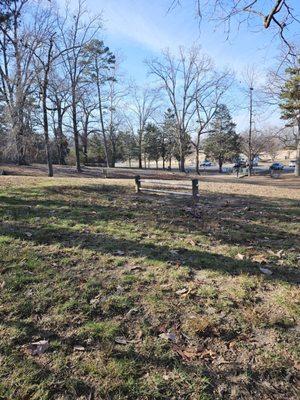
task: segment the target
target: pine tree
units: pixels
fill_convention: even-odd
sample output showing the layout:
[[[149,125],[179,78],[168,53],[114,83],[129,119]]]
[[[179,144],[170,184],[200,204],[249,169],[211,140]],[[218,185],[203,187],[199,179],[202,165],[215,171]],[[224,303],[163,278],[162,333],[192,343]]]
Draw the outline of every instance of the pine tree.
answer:
[[[171,169],[172,159],[175,155],[176,141],[176,122],[174,114],[169,107],[164,114],[164,120],[162,128],[162,138],[163,144],[162,148],[163,168],[165,168],[165,163],[167,159],[169,162],[169,169]]]
[[[287,126],[295,127],[296,131],[295,135],[296,158],[295,175],[299,177],[300,175],[300,59],[298,65],[292,68],[288,68],[286,71],[288,78],[281,92],[280,99],[281,97],[281,102],[280,106],[281,110],[281,118],[290,122],[288,122]]]
[[[156,168],[158,168],[158,162],[162,152],[161,143],[162,145],[161,136],[161,131],[155,124],[151,123],[150,123],[146,126],[144,138],[145,144],[145,152],[147,157],[149,161],[153,159],[156,163]]]
[[[218,106],[213,120],[211,126],[211,132],[205,141],[204,146],[204,151],[207,157],[211,158],[217,161],[219,165],[219,172],[222,172],[222,166],[224,162],[229,161],[238,155],[240,151],[240,144],[239,137],[235,131],[235,126],[236,126],[233,122],[228,109],[227,106],[222,104]]]

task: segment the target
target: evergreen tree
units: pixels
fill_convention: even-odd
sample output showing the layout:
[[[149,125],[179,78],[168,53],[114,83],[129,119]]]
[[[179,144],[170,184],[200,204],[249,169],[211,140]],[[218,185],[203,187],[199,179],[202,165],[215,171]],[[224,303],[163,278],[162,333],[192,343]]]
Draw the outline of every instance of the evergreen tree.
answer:
[[[162,142],[161,138],[162,134],[161,130],[154,124],[152,123],[148,123],[145,130],[144,140],[145,142],[145,153],[149,161],[154,160],[156,163],[156,168],[158,168],[158,163],[160,156],[161,158],[162,150]]]
[[[222,166],[224,162],[231,160],[239,154],[240,150],[240,144],[239,137],[235,131],[235,125],[232,120],[230,113],[226,105],[221,104],[218,107],[211,125],[211,132],[205,141],[204,146],[204,151],[207,157],[211,158],[217,161],[219,165],[219,172],[222,172]]]
[[[281,110],[281,118],[290,122],[288,122],[287,126],[295,127],[296,131],[295,135],[296,158],[295,175],[299,177],[300,175],[300,59],[298,65],[292,68],[288,68],[286,71],[288,78],[281,92],[280,99],[281,97],[281,102],[280,106]]]
[[[172,159],[175,155],[176,141],[176,122],[174,114],[169,107],[164,114],[164,120],[162,128],[162,139],[163,143],[162,148],[163,168],[165,168],[165,163],[167,159],[169,162],[169,167],[171,169]]]

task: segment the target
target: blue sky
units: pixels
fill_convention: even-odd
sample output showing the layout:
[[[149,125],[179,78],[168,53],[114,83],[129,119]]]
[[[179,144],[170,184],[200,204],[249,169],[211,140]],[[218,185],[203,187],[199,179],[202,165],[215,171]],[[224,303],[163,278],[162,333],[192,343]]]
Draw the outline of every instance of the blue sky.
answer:
[[[238,82],[242,77],[247,65],[255,65],[261,72],[261,80],[263,80],[264,72],[275,62],[274,58],[278,53],[280,42],[273,38],[274,32],[260,29],[260,20],[257,20],[257,27],[253,26],[250,33],[246,24],[239,28],[233,27],[231,37],[227,41],[223,26],[216,29],[215,23],[203,19],[200,29],[195,13],[194,0],[182,0],[183,6],[179,6],[168,12],[171,0],[87,0],[87,7],[94,13],[102,12],[104,24],[104,40],[111,49],[121,54],[123,59],[122,66],[128,78],[132,78],[142,85],[148,83],[147,70],[143,60],[157,56],[167,47],[174,51],[181,45],[188,47],[194,44],[200,45],[203,51],[211,56],[214,60],[216,65],[221,68],[227,66],[236,71]],[[247,122],[247,113],[243,110],[235,112],[235,117],[241,129]],[[240,96],[238,103],[243,104],[245,100],[242,95],[236,92],[236,97]],[[300,10],[299,0],[292,0],[291,2]],[[276,118],[270,121],[275,123]]]

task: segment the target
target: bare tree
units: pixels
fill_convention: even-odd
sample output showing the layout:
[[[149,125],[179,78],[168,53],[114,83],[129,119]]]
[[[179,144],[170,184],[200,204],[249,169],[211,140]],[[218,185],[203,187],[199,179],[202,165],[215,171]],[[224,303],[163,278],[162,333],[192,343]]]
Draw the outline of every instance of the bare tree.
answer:
[[[80,87],[82,83],[84,72],[86,67],[84,63],[82,63],[82,58],[85,46],[94,39],[101,28],[101,20],[98,15],[91,17],[88,16],[85,8],[86,0],[78,0],[77,9],[71,11],[68,4],[66,6],[64,18],[58,17],[58,26],[61,38],[63,48],[72,48],[72,51],[63,55],[64,67],[70,83],[71,99],[71,115],[75,149],[76,159],[76,170],[81,173],[80,157],[79,138],[77,113],[79,98]]]
[[[258,156],[262,153],[268,152],[268,150],[269,136],[263,133],[265,132],[258,130],[254,128],[252,131],[251,144],[251,146],[249,146],[249,133],[247,130],[241,133],[241,147],[242,151],[246,156],[249,159],[247,160],[251,159],[251,163],[253,163],[253,159]]]
[[[196,157],[195,161],[196,167],[196,171],[199,175],[199,161],[201,138],[204,134],[209,132],[210,124],[214,117],[216,111],[223,100],[224,95],[228,89],[232,82],[232,75],[228,70],[222,73],[218,73],[212,70],[203,71],[199,68],[197,80],[198,80],[195,99],[196,105],[196,133],[195,138],[191,140],[191,142],[195,149],[196,153]]]
[[[195,47],[186,51],[181,47],[177,56],[172,55],[169,50],[162,53],[162,58],[153,59],[147,63],[150,71],[154,75],[160,80],[162,88],[166,94],[173,110],[177,125],[177,140],[179,152],[180,171],[185,171],[186,144],[190,125],[197,109],[196,104],[196,99],[200,92],[199,83],[200,85],[200,75],[206,73],[211,67],[211,60],[205,55],[201,55],[199,49]]]
[[[24,112],[26,105],[26,101],[32,92],[33,88],[34,75],[32,67],[32,60],[34,56],[34,52],[39,43],[39,41],[32,30],[23,22],[22,18],[25,11],[25,7],[29,0],[16,0],[11,2],[6,2],[6,14],[10,18],[5,18],[1,21],[0,28],[0,93],[5,101],[10,118],[13,133],[16,142],[17,160],[20,165],[26,164],[26,151],[25,140],[26,132],[24,118]],[[31,46],[27,46],[30,39]]]
[[[95,118],[94,113],[98,108],[97,102],[95,100],[90,89],[88,91],[86,87],[83,94],[80,96],[80,100],[78,106],[79,116],[80,114],[79,121],[79,125],[82,129],[79,129],[83,150],[84,159],[86,164],[88,161],[88,148],[89,138],[91,134],[95,133],[99,133],[99,129],[95,127],[99,120]]]
[[[147,88],[140,88],[133,84],[132,91],[132,101],[128,107],[129,111],[132,113],[135,120],[134,124],[137,128],[138,146],[139,152],[138,156],[139,168],[142,168],[143,144],[145,128],[150,119],[153,118],[155,113],[159,106],[157,100],[158,102],[158,92],[155,90]]]
[[[67,147],[67,142],[66,137],[64,133],[64,118],[67,112],[70,107],[70,90],[68,82],[63,75],[61,76],[62,69],[54,68],[50,74],[49,81],[49,85],[48,96],[51,106],[52,120],[53,126],[53,130],[56,143],[58,156],[58,160],[60,165],[66,165]]]
[[[229,35],[234,21],[239,25],[245,23],[250,27],[255,27],[257,30],[257,20],[261,21],[260,23],[263,29],[274,29],[288,49],[288,54],[295,55],[295,51],[293,43],[294,38],[289,36],[289,26],[293,24],[299,24],[299,15],[292,0],[274,0],[266,2],[265,0],[215,0],[211,1],[203,0],[194,0],[197,14],[201,21],[205,17],[225,24],[227,35]],[[184,2],[183,0],[171,0],[169,10]]]
[[[108,139],[110,147],[110,163],[113,168],[117,160],[118,145],[124,136],[121,127],[125,124],[125,120],[123,115],[121,111],[124,105],[124,99],[128,92],[127,88],[120,84],[122,77],[119,71],[119,63],[117,60],[115,67],[112,72],[111,77],[112,79],[108,80],[108,86],[107,95],[108,99],[107,116],[107,125]]]

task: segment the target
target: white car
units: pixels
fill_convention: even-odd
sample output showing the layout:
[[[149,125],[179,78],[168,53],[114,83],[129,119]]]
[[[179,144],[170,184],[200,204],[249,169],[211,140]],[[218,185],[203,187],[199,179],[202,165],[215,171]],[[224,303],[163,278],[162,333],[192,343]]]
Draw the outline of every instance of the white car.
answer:
[[[291,160],[289,164],[289,167],[295,167],[296,165],[296,160]]]
[[[200,166],[203,167],[208,167],[212,166],[212,163],[209,161],[205,161],[201,163]]]

